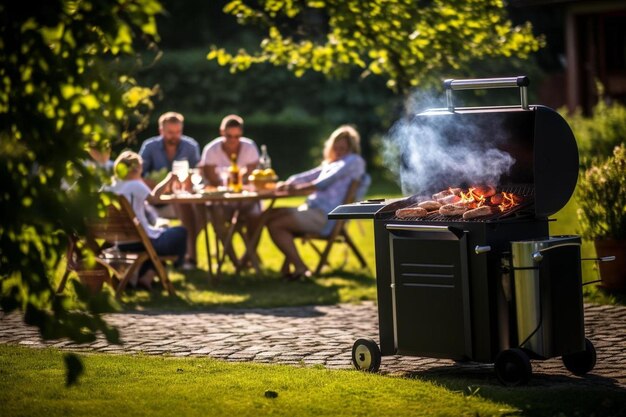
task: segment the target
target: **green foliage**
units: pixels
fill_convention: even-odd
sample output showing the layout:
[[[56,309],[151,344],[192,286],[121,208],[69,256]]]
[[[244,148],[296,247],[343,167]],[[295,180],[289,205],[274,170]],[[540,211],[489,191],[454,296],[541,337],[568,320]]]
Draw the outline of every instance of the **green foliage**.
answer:
[[[60,261],[69,234],[82,231],[82,218],[98,214],[98,201],[93,196],[100,182],[99,173],[81,162],[88,158],[85,150],[89,144],[99,147],[103,144],[128,139],[147,123],[153,90],[139,85],[118,67],[118,58],[133,52],[133,39],[140,35],[150,41],[157,40],[155,16],[162,9],[156,0],[110,0],[97,2],[60,0],[4,2],[0,6],[0,175],[3,183],[0,195],[0,303],[5,312],[22,308],[27,323],[38,326],[44,339],[67,337],[78,342],[94,340],[99,331],[112,343],[119,342],[119,334],[102,320],[100,314],[113,309],[109,299],[90,297],[82,286],[76,287],[80,310],[68,310],[68,300],[55,295],[50,276]],[[69,193],[61,189],[67,178],[73,185]]]
[[[622,144],[614,148],[613,156],[603,161],[595,159],[590,168],[585,171],[578,185],[577,196],[579,206],[578,213],[584,236],[591,239],[600,238],[626,239],[626,146]]]
[[[260,144],[266,144],[280,175],[287,175],[310,168],[320,160],[322,142],[339,124],[348,123],[356,125],[364,139],[364,154],[368,159],[374,152],[367,139],[373,132],[386,130],[391,123],[392,115],[400,99],[384,86],[383,80],[370,77],[362,79],[356,74],[345,80],[326,80],[322,74],[310,73],[296,79],[287,69],[264,64],[256,67],[254,73],[243,73],[231,74],[226,69],[206,60],[206,52],[204,49],[164,50],[161,58],[147,70],[141,71],[137,78],[146,84],[159,84],[163,100],[156,103],[150,128],[146,136],[156,134],[157,130],[156,116],[171,109],[185,114],[185,134],[195,138],[203,146],[218,135],[218,127],[223,116],[230,113],[240,114],[245,120],[245,134]]]
[[[380,75],[387,80],[387,87],[406,95],[415,86],[433,85],[439,82],[442,74],[456,72],[474,60],[492,57],[527,57],[543,45],[543,39],[533,37],[530,24],[515,26],[508,20],[502,0],[372,0],[364,2],[359,0],[264,0],[256,2],[233,0],[224,7],[224,12],[236,16],[241,24],[253,24],[264,29],[265,35],[257,53],[240,50],[234,54],[214,45],[207,58],[230,68],[232,72],[248,70],[252,65],[263,63],[286,67],[300,77],[308,71],[320,72],[330,77],[344,77],[355,67],[360,68],[364,77],[370,74]]]
[[[592,158],[605,158],[609,156],[615,147],[626,141],[626,106],[618,102],[608,103],[601,96],[598,102],[593,108],[590,116],[585,116],[579,108],[574,114],[567,114],[565,109],[560,111],[567,120],[575,135],[583,164],[587,166]]]

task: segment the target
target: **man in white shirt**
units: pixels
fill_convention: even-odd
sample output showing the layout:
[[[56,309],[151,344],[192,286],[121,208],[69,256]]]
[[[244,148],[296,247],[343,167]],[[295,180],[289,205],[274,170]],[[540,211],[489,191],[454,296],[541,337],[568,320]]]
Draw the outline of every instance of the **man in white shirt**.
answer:
[[[259,151],[257,146],[254,141],[243,136],[243,119],[236,115],[228,115],[222,121],[220,127],[220,137],[213,140],[204,147],[199,165],[203,168],[203,172],[205,177],[211,184],[216,186],[223,185],[220,175],[224,170],[228,170],[231,164],[231,157],[234,153],[237,157],[237,164],[242,172],[250,172],[257,167],[259,160]]]
[[[231,156],[236,154],[236,160],[244,181],[247,173],[257,168],[259,161],[259,150],[254,141],[243,136],[243,119],[235,114],[224,117],[220,125],[220,137],[213,140],[204,147],[199,165],[202,169],[205,179],[213,186],[227,185],[227,175],[228,169],[231,165]],[[230,205],[212,205],[211,212],[214,228],[219,237],[224,240],[226,233],[225,222],[231,219],[235,208]],[[259,211],[258,203],[241,206],[239,221],[245,221],[254,217]],[[231,259],[236,264],[236,256],[231,248],[228,254]],[[249,230],[252,225],[248,224]]]

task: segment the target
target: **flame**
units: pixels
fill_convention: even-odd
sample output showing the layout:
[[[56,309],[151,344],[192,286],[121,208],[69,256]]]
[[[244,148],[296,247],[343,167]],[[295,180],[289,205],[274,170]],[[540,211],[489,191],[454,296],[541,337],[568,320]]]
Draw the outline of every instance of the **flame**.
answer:
[[[523,198],[513,193],[501,191],[498,191],[496,187],[491,185],[476,185],[465,189],[449,187],[449,188],[433,195],[433,200],[436,200],[443,204],[450,204],[461,205],[469,209],[473,209],[485,206],[492,208],[492,212],[497,211],[502,213],[508,211],[521,204]]]
[[[486,198],[482,195],[478,194],[475,187],[470,187],[467,193],[461,192],[460,193],[461,200],[458,202],[462,204],[467,204],[475,208],[483,206],[486,202]]]
[[[503,198],[502,203],[498,205],[499,210],[502,212],[509,210],[519,204],[517,201],[519,199],[515,194],[511,193],[502,192],[502,196]]]

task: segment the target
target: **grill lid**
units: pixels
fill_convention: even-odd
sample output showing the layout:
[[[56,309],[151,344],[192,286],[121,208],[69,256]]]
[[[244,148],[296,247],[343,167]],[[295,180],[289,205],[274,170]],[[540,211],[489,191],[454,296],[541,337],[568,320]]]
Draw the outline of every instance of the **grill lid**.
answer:
[[[478,149],[493,150],[510,155],[513,160],[508,170],[499,176],[497,188],[507,188],[528,185],[534,188],[534,214],[538,217],[548,217],[563,208],[573,194],[577,181],[579,165],[578,150],[574,136],[567,122],[554,110],[540,105],[528,105],[526,91],[529,82],[527,77],[466,80],[446,80],[444,84],[448,101],[447,107],[427,110],[414,116],[411,123],[419,127],[410,139],[419,143],[421,133],[435,134],[445,150],[468,146]],[[485,88],[520,88],[521,106],[455,108],[452,101],[452,91]],[[446,171],[446,167],[435,165],[436,175],[429,175],[429,190],[420,190],[425,193],[440,191],[449,187],[467,187],[478,184],[463,176],[464,163],[462,158],[455,170]],[[373,218],[376,213],[386,211],[397,205],[407,205],[405,200],[404,204],[392,204],[388,206],[383,202],[339,206],[328,215],[330,219],[349,218]],[[401,166],[408,166],[412,155],[405,152],[401,156]]]
[[[456,108],[452,113],[446,109],[432,109],[416,115],[413,122],[440,136],[442,142],[450,147],[475,145],[484,147],[485,141],[489,141],[493,148],[510,155],[514,161],[509,171],[501,176],[498,185],[509,187],[522,184],[531,184],[534,188],[535,215],[539,217],[547,217],[557,212],[567,203],[574,191],[578,175],[579,163],[577,146],[572,131],[564,119],[555,111],[545,106],[533,105],[527,110],[517,107]],[[451,186],[473,185],[470,178],[459,178],[458,170],[447,177],[444,173],[433,178],[431,191],[435,192]]]

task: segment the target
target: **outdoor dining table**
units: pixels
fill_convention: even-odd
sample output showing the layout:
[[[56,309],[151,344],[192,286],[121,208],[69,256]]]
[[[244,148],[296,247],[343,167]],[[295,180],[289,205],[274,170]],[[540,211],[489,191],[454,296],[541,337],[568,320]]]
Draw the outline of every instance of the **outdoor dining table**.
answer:
[[[167,204],[173,203],[178,204],[191,204],[200,206],[201,221],[205,226],[209,223],[205,206],[210,205],[231,205],[234,209],[230,224],[222,241],[223,248],[220,256],[219,243],[220,237],[215,234],[216,256],[217,263],[215,274],[212,269],[210,241],[207,230],[204,237],[206,247],[209,278],[212,282],[221,278],[222,270],[228,251],[232,246],[232,242],[241,210],[246,204],[262,201],[268,202],[263,209],[256,227],[248,237],[242,235],[245,246],[245,252],[236,266],[236,272],[240,271],[243,262],[249,260],[256,273],[260,275],[260,261],[256,253],[256,247],[263,229],[269,218],[270,211],[278,199],[308,195],[310,191],[282,190],[269,190],[249,191],[245,190],[239,193],[220,192],[164,194],[159,197],[160,202]]]

